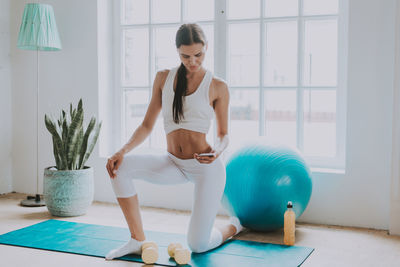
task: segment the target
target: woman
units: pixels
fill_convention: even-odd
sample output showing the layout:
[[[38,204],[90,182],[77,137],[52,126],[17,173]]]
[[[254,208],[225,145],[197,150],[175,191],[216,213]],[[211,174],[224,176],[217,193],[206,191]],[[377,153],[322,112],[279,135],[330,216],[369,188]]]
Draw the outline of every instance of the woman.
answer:
[[[194,183],[194,199],[187,237],[188,245],[193,252],[205,252],[218,246],[231,237],[241,231],[242,227],[237,218],[232,217],[229,224],[220,229],[214,228],[213,225],[224,190],[225,182],[225,167],[219,157],[228,144],[228,116],[229,94],[228,88],[225,82],[213,76],[211,72],[205,69],[202,65],[207,49],[207,41],[201,28],[196,24],[183,24],[176,33],[176,45],[181,61],[181,65],[170,70],[158,71],[153,86],[152,97],[142,124],[137,128],[128,142],[108,160],[106,167],[111,179],[113,188],[130,230],[131,240],[124,245],[111,251],[106,255],[106,259],[111,259],[132,253],[141,254],[141,245],[145,240],[137,195],[131,179],[140,179],[159,184],[177,184],[189,181]],[[124,155],[144,141],[150,133],[161,110],[164,118],[164,126],[167,142],[167,153],[163,155]],[[216,143],[213,148],[206,142],[206,135],[209,129],[211,120],[215,113],[218,137]],[[211,153],[211,156],[205,156],[201,153]]]

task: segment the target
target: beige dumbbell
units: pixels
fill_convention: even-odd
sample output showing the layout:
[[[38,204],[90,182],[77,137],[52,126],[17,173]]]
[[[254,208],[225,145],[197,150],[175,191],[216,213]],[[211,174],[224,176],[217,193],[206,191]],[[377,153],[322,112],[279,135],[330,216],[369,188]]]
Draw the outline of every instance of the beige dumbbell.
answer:
[[[158,247],[156,243],[154,242],[147,242],[143,244],[141,248],[142,252],[141,257],[142,255],[142,259],[145,264],[153,264],[157,261],[158,257]]]
[[[174,258],[177,263],[181,265],[189,263],[189,262],[191,259],[191,255],[189,250],[187,249],[182,248],[182,245],[178,243],[173,243],[168,246],[168,253],[170,257]]]

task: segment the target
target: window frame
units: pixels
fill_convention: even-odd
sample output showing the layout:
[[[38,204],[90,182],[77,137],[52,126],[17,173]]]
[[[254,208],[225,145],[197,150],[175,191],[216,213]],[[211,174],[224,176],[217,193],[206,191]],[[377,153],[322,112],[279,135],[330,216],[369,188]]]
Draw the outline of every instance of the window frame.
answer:
[[[250,19],[227,19],[227,0],[214,0],[214,20],[195,21],[202,24],[214,24],[214,75],[222,78],[227,81],[227,76],[229,64],[228,51],[228,27],[229,23],[259,22],[260,35],[259,86],[251,87],[259,90],[259,135],[264,135],[265,124],[264,107],[264,93],[270,89],[292,89],[297,91],[297,110],[296,114],[297,140],[297,148],[302,152],[304,139],[303,99],[303,90],[308,89],[318,89],[336,90],[336,157],[316,157],[304,155],[306,161],[311,167],[316,168],[345,169],[346,128],[347,92],[347,49],[348,39],[347,35],[348,19],[348,0],[339,0],[338,15],[302,15],[303,0],[298,0],[298,16],[268,18],[264,17],[266,0],[260,0],[260,17]],[[303,80],[304,30],[306,20],[333,19],[337,19],[338,30],[337,63],[337,86],[303,86]],[[284,87],[280,86],[264,86],[265,48],[266,23],[273,21],[285,21],[297,19],[298,34],[297,73],[297,85]],[[144,90],[146,86],[134,87],[124,87],[122,83],[123,68],[122,61],[124,49],[123,32],[124,28],[137,28],[147,27],[149,32],[149,42],[151,46],[149,50],[149,74],[148,89],[150,90],[149,97],[151,97],[152,84],[155,76],[154,67],[154,54],[153,31],[154,27],[171,25],[178,26],[182,23],[189,22],[184,20],[186,0],[180,0],[181,8],[180,23],[151,23],[152,4],[153,0],[149,0],[149,23],[130,25],[122,25],[123,0],[114,1],[113,9],[114,19],[113,32],[114,40],[113,44],[114,68],[114,108],[119,116],[113,122],[115,136],[113,145],[119,147],[123,145],[125,124],[124,103],[124,91],[129,90]],[[249,89],[249,86],[229,86],[229,90]],[[151,136],[149,136],[149,144],[151,149]],[[214,126],[214,139],[216,134]]]

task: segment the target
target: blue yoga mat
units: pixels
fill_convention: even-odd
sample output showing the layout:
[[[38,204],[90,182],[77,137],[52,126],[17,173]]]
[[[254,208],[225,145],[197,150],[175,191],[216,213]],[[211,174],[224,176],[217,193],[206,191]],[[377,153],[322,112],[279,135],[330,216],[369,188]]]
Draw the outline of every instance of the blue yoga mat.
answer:
[[[108,251],[122,245],[129,240],[130,236],[129,230],[124,228],[72,222],[57,220],[48,220],[43,222],[1,235],[0,236],[0,244],[18,246],[100,257],[104,257]],[[192,253],[192,261],[186,266],[201,267],[221,267],[228,266],[232,267],[257,266],[268,266],[291,267],[300,266],[314,250],[313,248],[294,246],[287,246],[274,244],[249,241],[235,240],[230,240],[221,246],[205,253]],[[168,266],[176,266],[175,261],[168,256],[167,248],[170,243],[178,242],[186,246],[186,240],[185,235],[150,231],[145,231],[146,238],[157,243],[159,247],[159,259],[156,264]],[[117,259],[139,262],[142,262],[141,257],[137,255],[130,254]]]

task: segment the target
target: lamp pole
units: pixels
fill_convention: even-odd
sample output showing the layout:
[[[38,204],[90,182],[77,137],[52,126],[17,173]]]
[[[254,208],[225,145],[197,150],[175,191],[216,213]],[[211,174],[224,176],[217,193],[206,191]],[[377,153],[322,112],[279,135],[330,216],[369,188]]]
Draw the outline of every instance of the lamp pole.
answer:
[[[44,206],[45,202],[40,199],[39,188],[39,100],[40,102],[39,95],[39,87],[39,49],[38,47],[36,52],[37,56],[37,92],[36,97],[37,103],[36,116],[36,139],[37,137],[36,144],[36,154],[37,152],[36,159],[36,168],[37,184],[37,188],[35,200],[36,203],[40,203],[40,206]]]
[[[36,86],[36,193],[35,197],[31,196],[28,196],[27,199],[21,201],[21,205],[24,206],[33,207],[46,206],[45,202],[41,197],[39,193],[39,87],[39,64],[39,47],[37,47],[36,52],[37,65]]]

